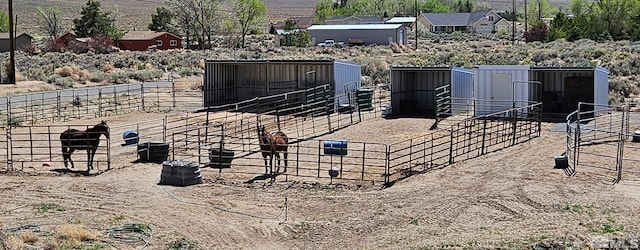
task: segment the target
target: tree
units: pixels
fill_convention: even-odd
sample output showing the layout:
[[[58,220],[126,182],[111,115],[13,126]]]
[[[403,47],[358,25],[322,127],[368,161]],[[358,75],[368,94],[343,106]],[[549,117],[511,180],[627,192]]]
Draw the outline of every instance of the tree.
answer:
[[[286,20],[283,29],[285,34],[283,39],[281,45],[286,46],[291,46],[304,47],[308,46],[311,42],[311,38],[308,32],[299,31],[297,25],[293,20]]]
[[[443,4],[439,1],[435,0],[427,0],[425,1],[420,3],[419,8],[420,12],[435,13],[446,13],[450,12],[450,9],[448,5]]]
[[[117,40],[123,35],[123,32],[115,27],[114,24],[115,19],[111,17],[111,13],[107,12],[102,12],[100,9],[100,2],[89,0],[82,9],[80,18],[73,19],[74,28],[73,29],[77,36],[82,37],[93,37],[99,35],[105,35]]]
[[[459,0],[453,7],[453,8],[456,12],[463,13],[468,13],[473,11],[474,9],[473,2],[469,1],[471,0],[467,0],[464,2],[461,0]]]
[[[530,42],[539,41],[541,42],[546,40],[549,32],[548,26],[543,22],[535,22],[532,26],[532,28],[526,32],[524,34],[524,38],[526,42]]]
[[[51,39],[56,39],[61,33],[62,29],[62,25],[60,21],[60,12],[58,8],[54,7],[45,7],[39,6],[35,9],[37,9],[38,14],[41,18],[40,23],[41,27],[45,33],[49,35]]]
[[[245,38],[248,33],[262,23],[264,18],[266,17],[267,10],[266,5],[263,1],[259,0],[236,0],[234,7],[235,16],[240,29],[241,38],[241,42],[240,46],[245,48]]]
[[[9,19],[8,15],[2,12],[0,12],[0,32],[8,32],[9,30]]]
[[[199,49],[204,49],[210,46],[214,31],[219,30],[225,20],[219,13],[219,8],[220,2],[217,0],[166,0],[166,4],[176,16],[174,16],[179,24],[178,27],[181,33],[185,35],[187,48],[191,47],[193,40],[197,40]]]
[[[555,14],[559,12],[557,8],[549,4],[547,0],[530,0],[527,5],[527,13],[525,13],[528,17],[528,23],[533,26],[538,22],[542,20],[542,18],[554,16]]]
[[[151,21],[148,25],[149,30],[153,31],[164,32],[169,32],[173,34],[177,34],[176,30],[173,23],[173,19],[175,14],[168,9],[164,7],[159,7],[156,9],[156,13],[152,14]]]

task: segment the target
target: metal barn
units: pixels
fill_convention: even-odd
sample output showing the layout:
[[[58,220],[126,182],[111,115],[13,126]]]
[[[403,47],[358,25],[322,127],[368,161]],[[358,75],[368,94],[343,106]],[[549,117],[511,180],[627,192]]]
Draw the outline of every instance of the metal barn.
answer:
[[[234,103],[262,96],[267,96],[305,89],[330,83],[334,92],[336,106],[347,101],[346,92],[353,93],[361,86],[361,66],[355,62],[336,60],[221,60],[207,59],[205,64],[204,87],[204,106],[208,107]]]
[[[461,107],[467,106],[456,100],[469,99],[473,98],[473,71],[457,67],[434,67],[392,66],[390,74],[391,90],[391,102],[392,114],[400,116],[434,116],[436,107],[436,89],[443,86],[450,85],[450,94],[452,110],[461,111],[471,107]]]
[[[341,42],[348,44],[350,39],[360,40],[364,44],[369,44],[388,45],[392,43],[403,44],[407,44],[407,30],[405,26],[401,24],[354,24],[352,25],[316,25],[310,26],[307,30],[312,38],[312,44],[317,44],[329,39],[333,39],[336,43]]]
[[[543,112],[546,117],[555,117],[562,118],[571,112],[576,110],[578,102],[594,103],[598,105],[608,105],[608,70],[601,67],[539,67],[524,65],[482,65],[474,68],[474,96],[476,100],[476,115],[482,115],[505,110],[514,107],[523,107],[532,102],[543,102]]]

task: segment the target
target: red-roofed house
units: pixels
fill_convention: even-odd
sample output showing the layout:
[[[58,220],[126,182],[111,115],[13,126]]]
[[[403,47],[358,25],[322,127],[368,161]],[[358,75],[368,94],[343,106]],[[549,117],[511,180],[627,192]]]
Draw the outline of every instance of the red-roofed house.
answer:
[[[140,51],[144,51],[150,49],[158,49],[162,50],[169,49],[182,49],[183,47],[181,38],[173,34],[166,32],[144,31],[129,31],[119,40],[117,42],[117,46],[122,50]]]

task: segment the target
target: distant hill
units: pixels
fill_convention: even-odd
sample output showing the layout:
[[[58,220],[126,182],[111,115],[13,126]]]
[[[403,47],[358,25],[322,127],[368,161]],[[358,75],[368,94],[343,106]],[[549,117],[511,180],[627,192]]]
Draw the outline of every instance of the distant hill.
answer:
[[[81,9],[87,2],[83,0],[21,0],[19,1],[13,1],[14,8],[14,12],[17,16],[17,32],[25,32],[37,36],[41,36],[45,33],[40,29],[38,24],[39,18],[36,10],[37,6],[57,6],[62,12],[63,27],[69,31],[72,26],[72,20],[80,15]],[[121,28],[127,30],[147,30],[147,25],[150,19],[151,14],[155,12],[155,9],[163,4],[163,0],[102,0],[101,5],[103,11],[110,11],[116,14],[118,18],[116,25]],[[313,15],[317,0],[265,0],[269,11],[269,17],[272,22],[282,20],[291,14],[300,15]],[[484,2],[488,3],[495,10],[502,11],[506,9],[512,9],[512,0],[489,0]],[[549,0],[550,4],[566,9],[569,1],[553,0]],[[0,0],[0,11],[7,13],[7,0]],[[523,0],[517,0],[517,4],[520,8],[523,3]]]

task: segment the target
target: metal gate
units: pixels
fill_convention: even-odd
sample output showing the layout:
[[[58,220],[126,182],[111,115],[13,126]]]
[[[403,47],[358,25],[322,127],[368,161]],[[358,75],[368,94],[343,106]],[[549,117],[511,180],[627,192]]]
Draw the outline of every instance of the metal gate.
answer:
[[[640,137],[630,133],[631,128],[640,129],[640,114],[632,114],[628,105],[618,106],[599,105],[592,103],[584,103],[580,102],[577,110],[567,116],[566,121],[566,148],[565,152],[569,165],[565,170],[566,175],[572,176],[576,174],[578,170],[589,174],[613,177],[612,185],[618,183],[622,178],[623,173],[640,175],[640,158],[638,154],[640,147],[633,142],[640,142]],[[632,138],[631,142],[627,141]]]

